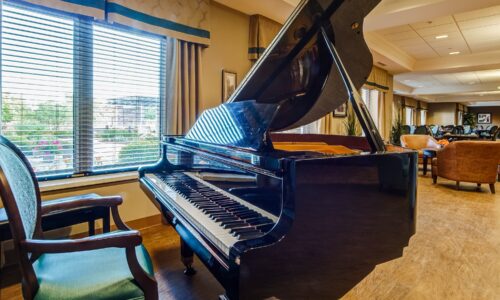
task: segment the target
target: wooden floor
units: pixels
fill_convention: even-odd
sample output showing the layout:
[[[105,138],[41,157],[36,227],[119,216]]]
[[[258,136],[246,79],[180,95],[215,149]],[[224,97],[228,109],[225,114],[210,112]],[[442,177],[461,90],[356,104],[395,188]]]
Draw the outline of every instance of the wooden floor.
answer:
[[[417,231],[401,258],[377,266],[375,270],[344,296],[344,299],[500,299],[500,194],[491,195],[487,186],[478,192],[474,184],[462,184],[461,191],[456,191],[454,182],[440,180],[436,186],[432,185],[431,178],[420,176],[419,181]],[[161,299],[216,299],[223,291],[221,287],[201,265],[196,261],[198,273],[192,278],[185,277],[182,273],[183,267],[179,260],[179,242],[175,232],[169,226],[158,225],[141,230],[146,245],[154,261]],[[20,299],[19,276],[15,268],[7,268],[0,274],[0,299]]]

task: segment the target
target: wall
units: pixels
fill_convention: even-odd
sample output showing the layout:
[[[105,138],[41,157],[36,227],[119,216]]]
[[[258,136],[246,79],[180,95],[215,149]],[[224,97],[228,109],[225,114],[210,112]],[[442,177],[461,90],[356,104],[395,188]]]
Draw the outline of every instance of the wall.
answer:
[[[456,103],[429,103],[428,112],[428,124],[445,125],[455,125],[456,121]]]
[[[237,73],[237,80],[239,84],[251,67],[251,62],[248,58],[249,20],[249,16],[237,11],[212,1],[210,14],[211,22],[211,44],[208,48],[204,49],[202,54],[203,64],[202,95],[200,106],[201,111],[207,108],[213,107],[221,104],[222,98],[222,70],[226,69]]]
[[[500,106],[494,106],[490,107],[469,107],[469,111],[475,113],[475,114],[480,113],[491,113],[492,115],[492,124],[499,125],[500,125]],[[476,117],[477,119],[477,114]]]

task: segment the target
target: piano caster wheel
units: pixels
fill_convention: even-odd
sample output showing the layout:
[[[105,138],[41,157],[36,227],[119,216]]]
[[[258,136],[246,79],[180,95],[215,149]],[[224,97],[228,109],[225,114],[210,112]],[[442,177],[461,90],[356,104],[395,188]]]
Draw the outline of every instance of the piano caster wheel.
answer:
[[[191,266],[186,266],[186,269],[184,271],[184,275],[188,276],[192,276],[196,274],[196,270]]]

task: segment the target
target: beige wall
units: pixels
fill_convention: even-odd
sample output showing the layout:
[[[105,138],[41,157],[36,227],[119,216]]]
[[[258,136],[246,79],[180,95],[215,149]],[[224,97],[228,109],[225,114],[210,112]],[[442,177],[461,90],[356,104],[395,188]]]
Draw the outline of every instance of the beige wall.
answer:
[[[456,121],[456,103],[429,103],[428,112],[428,124],[445,125],[455,125]]]
[[[213,107],[221,104],[222,83],[222,70],[224,69],[237,72],[237,78],[239,84],[251,67],[251,63],[248,57],[249,21],[249,16],[212,1],[210,15],[211,13],[211,44],[209,48],[204,49],[202,54],[203,62],[202,95],[200,106],[201,111],[207,108]]]
[[[492,115],[492,124],[499,125],[500,125],[500,107],[498,106],[494,107],[469,107],[469,111],[475,113],[475,114],[480,113],[491,113]],[[477,114],[476,117],[477,119]]]
[[[103,196],[110,195],[119,195],[123,197],[123,204],[119,207],[120,215],[124,221],[130,221],[156,215],[160,213],[140,187],[139,182],[136,180],[132,181],[92,186],[76,189],[72,189],[50,192],[42,193],[42,199],[45,200],[55,199],[89,193],[96,193]],[[75,226],[72,230],[71,234],[79,233],[86,230],[86,226]],[[100,222],[98,227],[101,226]]]

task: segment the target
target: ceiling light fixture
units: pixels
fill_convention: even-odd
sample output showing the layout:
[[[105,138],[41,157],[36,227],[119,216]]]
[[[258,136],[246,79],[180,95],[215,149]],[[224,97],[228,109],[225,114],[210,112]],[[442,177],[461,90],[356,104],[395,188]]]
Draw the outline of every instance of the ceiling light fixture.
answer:
[[[452,51],[454,52],[450,52],[449,55],[457,55],[461,53],[458,51]]]
[[[441,35],[435,36],[435,39],[444,39],[448,38],[448,35],[446,34]]]

